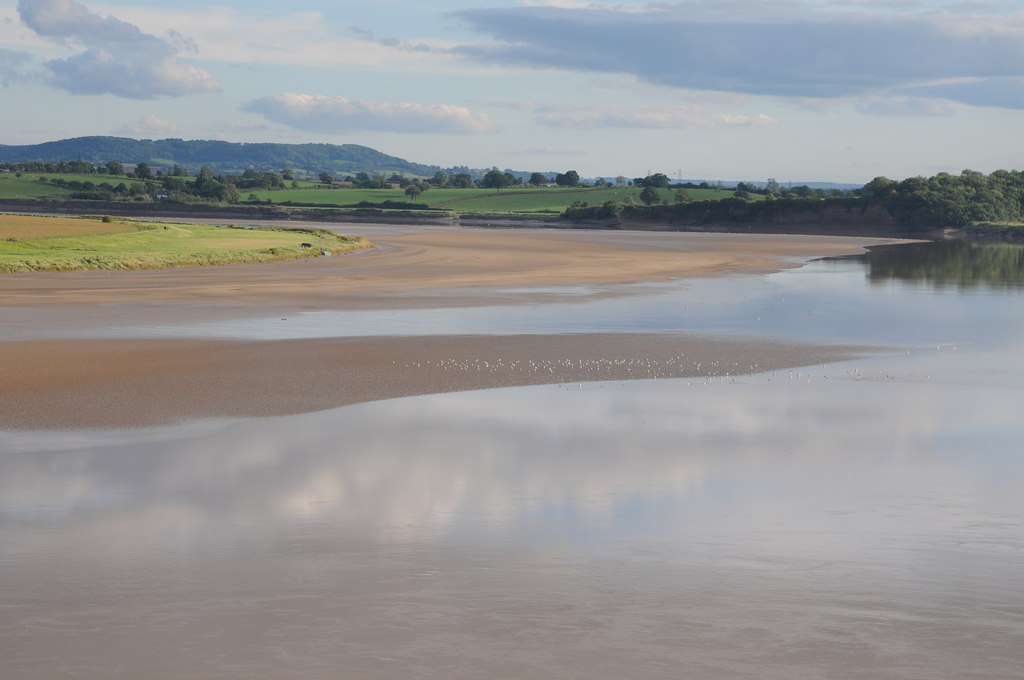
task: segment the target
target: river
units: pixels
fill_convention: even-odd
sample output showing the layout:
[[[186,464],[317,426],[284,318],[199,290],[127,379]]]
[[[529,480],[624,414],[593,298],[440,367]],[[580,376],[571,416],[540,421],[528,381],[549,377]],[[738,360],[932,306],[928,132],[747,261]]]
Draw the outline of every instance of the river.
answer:
[[[382,322],[392,334],[472,333],[657,331],[860,344],[878,348],[863,359],[764,373],[751,369],[711,378],[572,383],[403,398],[290,417],[204,422],[140,430],[0,432],[0,650],[5,678],[530,678],[855,679],[1019,678],[1024,662],[1024,320],[1019,248],[939,244],[885,247],[863,257],[824,260],[790,271],[646,286],[641,294],[526,306],[417,311],[310,312],[288,325],[289,338],[379,332]],[[236,320],[202,327],[209,337],[250,336],[260,327]]]

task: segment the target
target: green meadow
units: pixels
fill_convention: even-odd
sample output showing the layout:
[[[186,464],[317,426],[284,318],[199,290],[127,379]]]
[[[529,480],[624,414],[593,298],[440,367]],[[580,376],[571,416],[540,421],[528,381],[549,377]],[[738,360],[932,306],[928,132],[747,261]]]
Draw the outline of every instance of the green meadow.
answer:
[[[444,209],[455,212],[561,213],[575,202],[600,205],[608,201],[641,203],[640,196],[642,189],[638,187],[596,188],[538,188],[532,189],[512,188],[499,191],[491,189],[430,189],[411,200],[402,189],[309,188],[258,191],[254,193],[258,200],[277,204],[288,203],[329,207],[350,206],[365,202],[379,205],[386,201],[418,203],[433,209]],[[732,196],[732,191],[709,189],[689,189],[684,192],[688,200],[714,200]],[[658,189],[660,199],[671,203],[677,200],[677,189]]]
[[[600,205],[607,202],[643,204],[640,197],[643,188],[623,186],[587,188],[534,187],[511,187],[501,190],[478,188],[430,188],[412,200],[403,189],[363,189],[319,184],[301,180],[295,188],[264,190],[240,189],[241,204],[249,203],[251,199],[264,204],[290,205],[335,208],[353,207],[363,203],[383,208],[385,202],[420,205],[430,209],[458,212],[545,214],[561,213],[574,204]],[[0,173],[0,199],[69,198],[74,192],[83,190],[54,184],[53,180],[91,184],[96,189],[103,182],[115,186],[123,182],[130,189],[134,185],[147,185],[143,181],[123,176],[25,173],[19,177],[12,173]],[[702,189],[684,189],[685,200],[716,200],[733,196],[732,190]],[[671,203],[678,202],[680,189],[658,189],[660,201]],[[752,194],[750,200],[761,200],[764,196]],[[195,178],[180,178],[190,183]],[[45,177],[47,181],[39,182],[40,177]]]
[[[29,180],[26,175],[19,178],[12,174],[6,173],[0,173],[0,198],[14,199],[21,198],[61,197],[70,194],[71,190],[53,185],[40,183],[36,180],[39,176],[33,176],[34,180]]]
[[[456,211],[491,212],[533,212],[560,213],[577,202],[593,205],[601,205],[609,201],[617,203],[627,203],[631,201],[641,205],[640,193],[644,190],[638,187],[603,187],[605,188],[513,190],[494,192],[478,193],[443,202],[444,206]],[[714,200],[732,196],[732,191],[693,189],[686,191],[685,196],[690,200]],[[671,203],[677,199],[677,189],[658,189],[659,199]]]
[[[371,246],[365,239],[345,237],[327,230],[235,227],[165,223],[93,218],[81,229],[67,218],[29,217],[0,215],[0,273],[43,271],[160,269],[165,268],[288,260],[321,256],[321,250],[336,254]],[[303,243],[312,244],[310,248],[301,247]],[[48,220],[62,220],[54,224]]]
[[[268,201],[275,204],[288,203],[319,205],[331,207],[354,205],[363,202],[380,203],[384,201],[405,202],[410,200],[402,189],[370,189],[328,188],[324,185],[320,185],[321,188],[312,187],[293,189],[262,190],[254,191],[245,190],[241,193],[244,201],[253,193],[262,202]],[[424,202],[421,197],[414,202],[420,203]]]
[[[23,173],[20,177],[13,173],[0,173],[0,198],[8,198],[13,199],[26,198],[66,197],[77,190],[54,184],[50,180],[63,180],[67,182],[89,182],[97,186],[103,183],[108,183],[114,186],[123,183],[130,188],[134,184],[146,185],[143,181],[123,176],[114,176],[95,174],[77,174],[67,173],[59,174],[37,173]],[[47,182],[39,182],[40,178],[46,178]]]

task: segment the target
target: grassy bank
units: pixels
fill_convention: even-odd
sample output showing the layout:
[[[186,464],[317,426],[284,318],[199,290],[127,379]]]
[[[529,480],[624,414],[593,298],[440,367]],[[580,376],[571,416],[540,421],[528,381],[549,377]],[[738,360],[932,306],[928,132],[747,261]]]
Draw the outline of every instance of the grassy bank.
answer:
[[[0,215],[0,273],[43,271],[159,269],[163,268],[288,260],[320,256],[322,251],[336,254],[371,246],[365,239],[342,236],[326,230],[308,229],[248,228],[144,222],[105,218],[85,218],[81,219]]]

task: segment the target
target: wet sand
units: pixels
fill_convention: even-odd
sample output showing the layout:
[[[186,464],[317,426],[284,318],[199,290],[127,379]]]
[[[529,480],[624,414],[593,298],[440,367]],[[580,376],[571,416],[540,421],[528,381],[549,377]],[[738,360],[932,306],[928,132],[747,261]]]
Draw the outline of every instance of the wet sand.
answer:
[[[371,226],[355,235],[367,232],[377,248],[346,255],[288,262],[129,272],[90,271],[84,272],[12,274],[0,278],[0,307],[89,305],[178,302],[214,303],[224,310],[237,303],[286,304],[308,309],[329,309],[347,306],[375,307],[385,303],[384,296],[413,292],[419,296],[415,304],[425,304],[424,297],[452,298],[451,292],[467,293],[481,287],[494,288],[583,284],[621,284],[748,271],[773,271],[817,257],[861,252],[864,246],[885,241],[834,237],[628,232],[578,232],[554,234],[538,230],[497,231],[375,232]]]
[[[189,419],[297,414],[387,398],[506,386],[636,379],[694,377],[727,377],[841,360],[864,354],[864,348],[653,334],[568,334],[560,335],[393,337],[244,342],[189,340],[65,340],[5,343],[0,358],[4,386],[0,394],[0,429],[119,428],[165,424]]]
[[[857,354],[864,349],[677,335],[605,334],[484,337],[393,337],[241,342],[236,341],[125,339],[53,339],[53,333],[105,324],[155,323],[170,316],[185,322],[237,316],[266,316],[315,309],[425,308],[507,300],[507,288],[589,284],[598,295],[628,283],[781,269],[818,256],[852,253],[879,240],[798,236],[592,232],[416,230],[367,227],[378,248],[358,254],[296,262],[139,272],[90,272],[7,275],[0,280],[0,309],[10,320],[27,310],[34,313],[28,335],[23,327],[15,341],[0,342],[0,428],[17,429],[148,426],[204,417],[280,415],[312,411],[385,398],[501,386],[641,378],[736,374],[834,361]]]

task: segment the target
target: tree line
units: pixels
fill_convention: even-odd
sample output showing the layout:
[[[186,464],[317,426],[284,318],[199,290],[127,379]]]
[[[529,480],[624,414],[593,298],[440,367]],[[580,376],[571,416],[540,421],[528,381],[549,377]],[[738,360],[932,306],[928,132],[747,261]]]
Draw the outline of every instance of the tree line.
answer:
[[[228,203],[240,203],[243,190],[283,189],[288,181],[297,186],[290,169],[286,167],[280,172],[247,170],[239,175],[215,175],[208,167],[202,167],[193,179],[182,166],[175,165],[168,170],[153,170],[149,164],[144,162],[137,163],[132,171],[127,171],[122,163],[115,161],[95,165],[82,161],[62,161],[58,163],[32,161],[0,165],[0,171],[14,172],[18,177],[23,173],[54,173],[56,177],[40,176],[37,181],[71,190],[70,198],[78,200],[120,200],[173,199],[185,201],[204,200]],[[59,174],[96,175],[97,181],[62,178]],[[123,178],[129,182],[114,182],[114,178]],[[104,176],[112,178],[108,181],[98,181]]]
[[[931,177],[913,177],[898,182],[885,177],[877,177],[863,187],[857,194],[865,201],[884,206],[889,213],[901,223],[910,226],[962,227],[974,222],[1024,222],[1024,171],[999,170],[987,175],[971,170],[964,170],[958,176],[943,172]]]
[[[518,173],[494,167],[475,179],[467,167],[436,171],[432,177],[421,178],[360,172],[343,178],[349,185],[361,188],[381,188],[398,185],[411,200],[432,188],[482,188],[500,190],[511,187],[541,186],[576,187],[627,186],[642,187],[639,206],[631,198],[625,203],[607,203],[594,207],[578,201],[565,212],[570,218],[609,217],[627,210],[642,218],[644,209],[693,223],[775,219],[779,215],[819,209],[823,201],[864,212],[871,206],[881,207],[903,226],[926,228],[962,227],[975,222],[1024,223],[1024,171],[998,170],[988,175],[967,169],[956,175],[944,172],[930,177],[913,177],[899,181],[879,176],[854,191],[813,189],[807,185],[784,187],[771,177],[762,185],[741,182],[730,188],[706,182],[673,183],[663,172],[630,179],[620,176],[611,181],[600,178],[588,183],[574,170],[556,173]],[[193,179],[179,164],[167,169],[154,169],[146,162],[138,162],[130,171],[118,160],[101,163],[76,160],[68,161],[30,161],[0,164],[0,171],[57,175],[38,179],[72,190],[71,198],[89,200],[115,200],[157,198],[238,203],[244,192],[299,186],[291,169],[286,165],[279,171],[248,169],[238,175],[216,175],[204,165]],[[688,189],[730,190],[733,197],[724,201],[691,201]],[[332,187],[338,178],[322,171],[319,181]],[[96,175],[98,180],[64,179],[63,174]],[[666,199],[663,189],[676,190]],[[749,201],[757,194],[765,200]],[[775,202],[776,206],[756,205]]]
[[[685,193],[687,188],[713,188],[694,184],[672,185],[657,176],[640,177],[632,183],[646,187],[639,197],[643,204],[607,202],[597,207],[578,202],[565,211],[564,216],[573,219],[604,219],[626,215],[641,219],[662,219],[683,224],[702,224],[755,222],[768,223],[789,216],[824,213],[826,208],[865,216],[865,220],[873,219],[871,209],[880,209],[901,226],[917,229],[963,227],[976,222],[1007,223],[1024,223],[1024,171],[999,170],[987,175],[973,170],[965,170],[958,175],[943,172],[931,177],[912,177],[899,182],[883,177],[877,177],[860,189],[847,192],[834,190],[827,193],[806,186],[783,188],[771,179],[762,187],[738,184],[731,198],[708,201],[690,201]],[[664,198],[657,188],[678,187],[671,200]],[[745,200],[753,193],[762,193],[766,200],[754,201]]]

